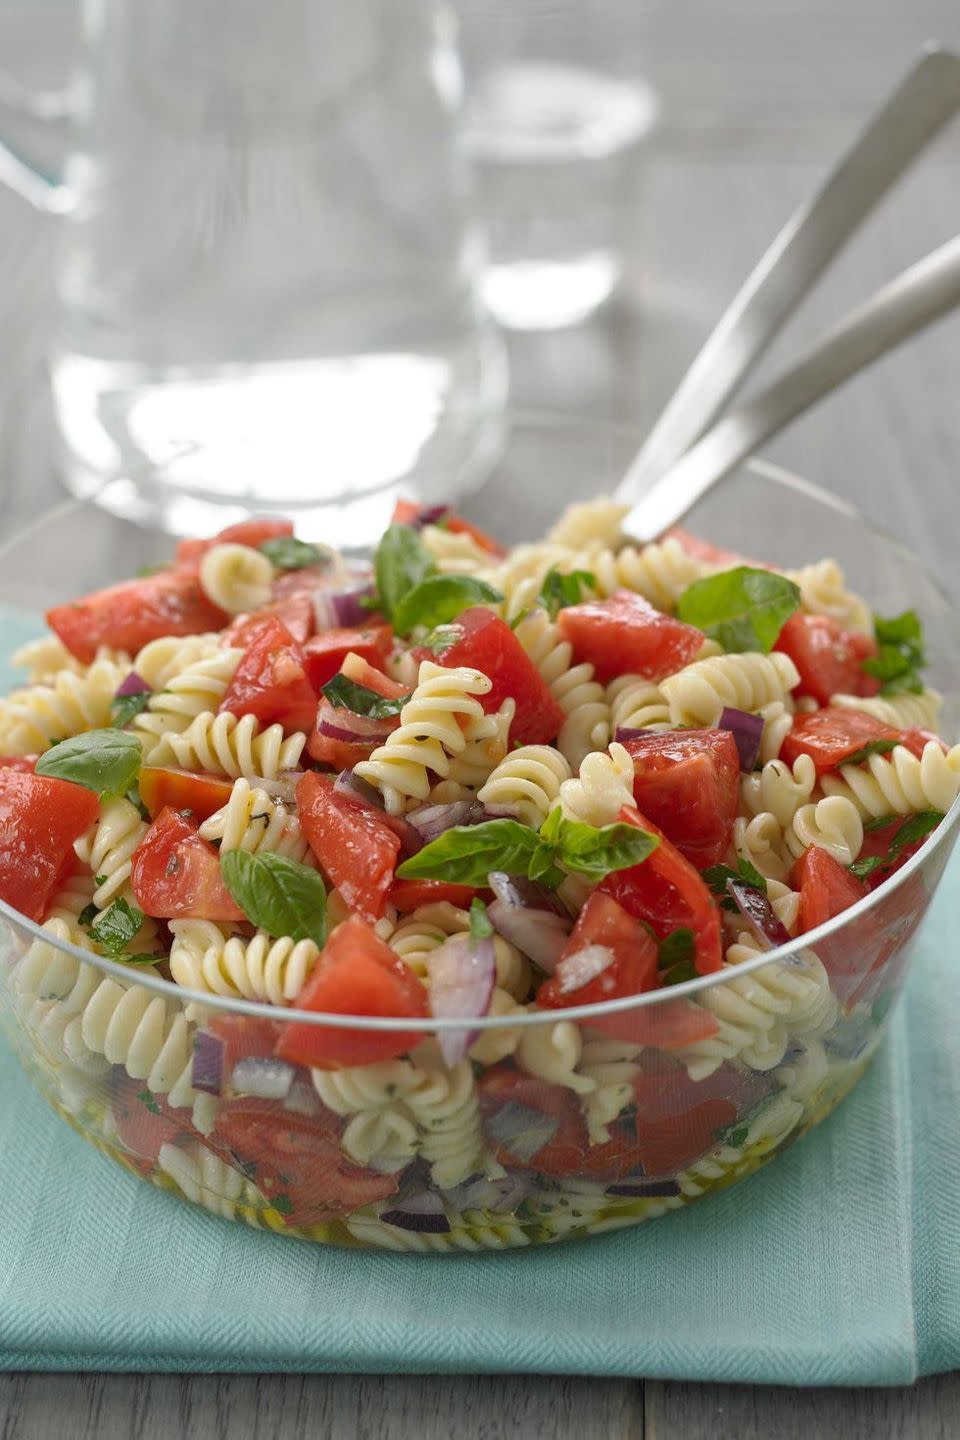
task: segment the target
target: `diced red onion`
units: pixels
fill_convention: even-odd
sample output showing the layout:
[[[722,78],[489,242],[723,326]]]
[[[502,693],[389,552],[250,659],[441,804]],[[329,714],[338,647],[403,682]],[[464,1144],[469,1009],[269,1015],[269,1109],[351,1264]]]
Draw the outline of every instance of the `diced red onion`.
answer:
[[[483,1176],[476,1176],[445,1192],[446,1203],[456,1211],[475,1210],[487,1210],[513,1213],[530,1191],[530,1180],[525,1176],[513,1174],[497,1179],[489,1179]]]
[[[553,912],[515,905],[496,898],[488,907],[488,916],[497,932],[519,949],[545,973],[552,974],[562,954],[572,927],[572,921]]]
[[[194,1035],[191,1080],[193,1088],[214,1095],[222,1094],[223,1068],[225,1048],[223,1040],[208,1031],[200,1030]]]
[[[366,584],[339,591],[321,589],[313,592],[313,601],[317,631],[321,633],[329,629],[363,627],[369,623],[371,611],[361,602],[373,597],[375,591],[372,585]]]
[[[343,770],[338,775],[334,785],[335,792],[344,795],[370,807],[382,810],[384,806],[383,796],[378,789],[361,778],[356,776],[352,770]]]
[[[123,698],[131,695],[152,692],[152,688],[145,679],[135,671],[131,671],[114,693],[114,698]]]
[[[748,773],[754,769],[759,753],[764,727],[763,716],[728,707],[722,710],[718,723],[718,728],[729,731],[733,736],[739,754],[741,771]]]
[[[505,1147],[513,1157],[524,1163],[531,1161],[539,1151],[553,1139],[559,1125],[558,1118],[524,1105],[517,1101],[507,1101],[498,1111],[486,1120],[485,1129],[488,1137],[498,1145]]]
[[[423,1233],[448,1233],[451,1227],[444,1210],[443,1199],[434,1191],[424,1191],[398,1200],[394,1208],[381,1214],[381,1221],[397,1228]]]
[[[653,733],[652,729],[617,726],[614,737],[616,742],[621,743],[649,737]]]
[[[524,876],[512,875],[502,872],[490,872],[489,877],[489,884],[497,899],[509,905],[553,912],[566,920],[568,913],[557,893],[538,883]]]
[[[283,1102],[284,1109],[296,1114],[311,1117],[319,1115],[325,1108],[319,1098],[313,1085],[303,1075],[302,1070],[295,1077],[289,1092]]]
[[[579,990],[606,970],[614,962],[614,952],[606,945],[589,945],[562,959],[556,967],[554,976],[559,980],[561,993],[566,995]]]
[[[401,843],[401,852],[404,858],[417,854],[423,847],[425,842],[421,833],[406,817],[387,814],[381,810],[380,817],[399,839]]]
[[[459,934],[451,937],[430,956],[430,1008],[434,1018],[476,1019],[488,1014],[496,977],[495,953],[492,938],[475,940],[468,934]],[[477,1033],[468,1029],[440,1031],[438,1041],[445,1063],[451,1068],[463,1060]]]
[[[387,717],[378,720],[356,714],[342,707],[336,707],[323,700],[319,707],[317,717],[317,730],[320,735],[348,743],[370,744],[375,745],[384,742],[397,726],[397,717]]]
[[[230,1087],[235,1093],[261,1099],[284,1100],[288,1097],[295,1077],[295,1068],[285,1062],[269,1057],[248,1057],[237,1062],[232,1071]]]
[[[763,948],[768,949],[789,943],[791,936],[774,911],[767,896],[761,890],[729,877],[726,883],[726,888],[752,932]]]
[[[418,831],[424,843],[428,843],[452,828],[469,823],[470,818],[477,808],[476,802],[465,800],[424,806],[407,813],[406,819]]]
[[[677,1181],[669,1179],[649,1179],[642,1177],[629,1178],[608,1187],[605,1193],[612,1196],[643,1197],[669,1197],[679,1195],[680,1189]]]
[[[420,530],[429,524],[436,524],[443,520],[450,512],[450,506],[446,504],[435,504],[433,505],[419,507],[407,523],[413,529]]]

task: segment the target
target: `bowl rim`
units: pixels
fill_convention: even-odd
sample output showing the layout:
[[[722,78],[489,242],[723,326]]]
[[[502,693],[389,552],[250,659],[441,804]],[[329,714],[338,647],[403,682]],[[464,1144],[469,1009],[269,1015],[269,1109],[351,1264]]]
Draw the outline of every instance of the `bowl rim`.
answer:
[[[750,976],[776,962],[802,966],[817,945],[864,917],[909,880],[942,845],[952,845],[960,815],[959,795],[942,821],[913,856],[896,873],[838,916],[780,946],[759,952],[755,958],[708,974],[662,989],[586,1005],[469,1019],[426,1016],[415,1020],[416,1030],[427,1036],[469,1029],[472,1033],[555,1024],[565,1020],[585,1022],[630,1011],[652,1008],[680,999],[695,999],[708,989]],[[358,1015],[310,1011],[191,989],[154,974],[143,973],[59,938],[0,899],[0,916],[11,928],[99,970],[104,976],[142,987],[183,1007],[193,1003],[218,1012],[316,1027],[389,1033],[411,1031],[411,1017]],[[865,520],[856,506],[818,484],[759,457],[740,467],[857,520],[867,532],[899,552],[921,571],[949,608],[954,604],[939,580],[907,545]],[[583,428],[635,438],[637,430],[629,425],[535,411],[512,411],[509,418],[523,424]],[[52,518],[96,507],[94,499],[70,500],[27,525],[0,548],[0,556]]]

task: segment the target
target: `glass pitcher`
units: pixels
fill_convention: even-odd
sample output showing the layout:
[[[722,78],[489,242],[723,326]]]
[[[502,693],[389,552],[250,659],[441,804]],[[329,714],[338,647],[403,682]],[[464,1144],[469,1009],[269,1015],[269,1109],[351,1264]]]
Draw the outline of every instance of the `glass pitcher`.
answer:
[[[67,486],[130,518],[180,532],[211,531],[251,510],[290,511],[306,531],[349,546],[362,544],[384,524],[399,490],[429,501],[455,497],[480,480],[497,450],[507,377],[501,344],[481,317],[475,291],[482,255],[457,135],[461,85],[455,35],[446,11],[427,0],[114,0],[83,0],[82,57],[63,107],[48,95],[32,105],[33,116],[69,111],[71,138],[62,177],[49,177],[4,146],[0,175],[39,207],[62,215],[58,321],[51,350],[51,375]]]

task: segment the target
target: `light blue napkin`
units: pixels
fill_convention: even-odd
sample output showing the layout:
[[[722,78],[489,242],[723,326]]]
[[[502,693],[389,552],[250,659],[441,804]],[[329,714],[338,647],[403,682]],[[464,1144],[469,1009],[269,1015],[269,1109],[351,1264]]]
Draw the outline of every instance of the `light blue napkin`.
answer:
[[[501,1254],[413,1257],[340,1250],[277,1238],[209,1217],[138,1181],[92,1150],[47,1109],[0,1041],[0,1366],[9,1369],[104,1369],[138,1371],[555,1372],[797,1384],[898,1384],[960,1364],[960,996],[955,955],[960,862],[950,868],[922,935],[907,998],[869,1075],[831,1118],[759,1175],[675,1215],[603,1238]]]

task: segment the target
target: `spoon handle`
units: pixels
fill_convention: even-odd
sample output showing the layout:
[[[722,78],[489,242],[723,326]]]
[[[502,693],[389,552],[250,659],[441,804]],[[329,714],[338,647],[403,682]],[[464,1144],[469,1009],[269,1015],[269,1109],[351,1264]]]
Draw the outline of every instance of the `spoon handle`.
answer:
[[[637,540],[651,541],[678,521],[706,491],[821,397],[895,347],[960,304],[960,239],[959,235],[900,274],[837,325],[822,342],[808,350],[797,363],[747,403],[726,415],[649,490],[623,521],[623,530]]]
[[[919,153],[960,109],[960,56],[931,45],[826,178],[815,195],[790,218],[739,291],[702,348],[622,480],[617,496],[627,503],[636,499],[704,433],[837,253]]]

